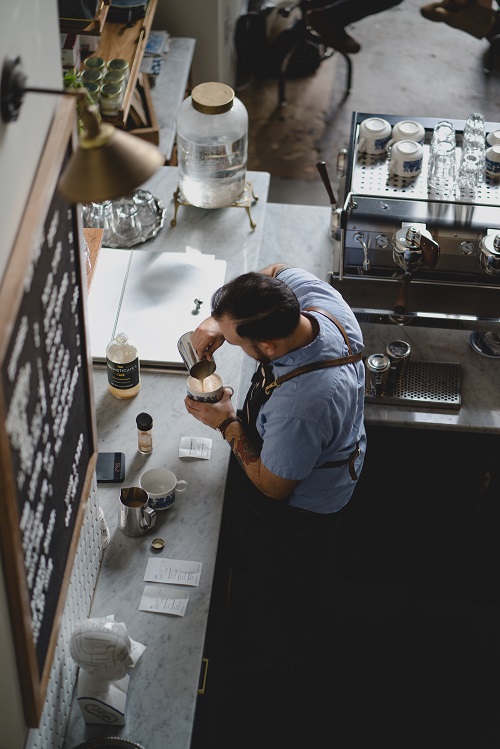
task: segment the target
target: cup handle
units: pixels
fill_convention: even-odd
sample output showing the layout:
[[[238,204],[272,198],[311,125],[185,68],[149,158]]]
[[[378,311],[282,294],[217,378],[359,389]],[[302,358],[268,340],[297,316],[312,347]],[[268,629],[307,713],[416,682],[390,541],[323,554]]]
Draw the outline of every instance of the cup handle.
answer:
[[[233,387],[229,385],[225,385],[224,388],[224,390],[230,390],[231,394],[231,396],[234,395],[234,389]]]
[[[389,175],[390,177],[394,176],[396,167],[396,163],[394,160],[390,160],[392,161],[389,161],[389,168],[388,166]]]
[[[187,488],[187,482],[184,480],[178,480],[175,487],[177,493],[183,493]]]
[[[142,527],[149,528],[154,527],[156,520],[156,512],[153,508],[147,507],[143,507],[143,519],[141,523]]]
[[[363,151],[366,145],[366,139],[363,137],[358,140],[358,149],[359,151]]]

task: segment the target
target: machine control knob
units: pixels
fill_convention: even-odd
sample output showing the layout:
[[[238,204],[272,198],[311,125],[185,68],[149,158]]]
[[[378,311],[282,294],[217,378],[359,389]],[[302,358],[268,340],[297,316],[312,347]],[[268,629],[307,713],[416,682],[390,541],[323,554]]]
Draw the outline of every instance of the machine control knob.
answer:
[[[462,255],[469,256],[473,254],[474,252],[474,243],[469,241],[464,241],[460,243],[460,248]]]
[[[380,234],[376,236],[375,241],[376,246],[380,249],[384,249],[388,247],[389,243],[389,239],[386,235]]]

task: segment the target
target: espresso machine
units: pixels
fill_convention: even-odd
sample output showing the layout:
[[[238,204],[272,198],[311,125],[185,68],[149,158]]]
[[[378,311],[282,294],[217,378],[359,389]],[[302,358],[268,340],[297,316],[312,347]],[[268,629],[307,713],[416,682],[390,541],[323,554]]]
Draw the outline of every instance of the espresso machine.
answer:
[[[358,151],[359,125],[366,117],[382,117],[393,125],[406,117],[397,115],[353,113],[349,147],[338,154],[339,196],[332,214],[332,237],[334,241],[334,260],[331,281],[362,321],[462,328],[478,331],[490,331],[500,327],[500,183],[485,176],[473,196],[441,195],[427,187],[427,174],[431,137],[438,119],[411,117],[425,127],[423,166],[420,174],[413,178],[389,176],[389,157],[371,156]],[[458,159],[465,121],[450,120],[455,127]],[[499,123],[485,123],[486,134],[499,128]]]
[[[394,338],[404,339],[405,325],[471,330],[470,341],[475,352],[489,356],[492,350],[485,338],[493,336],[500,352],[500,182],[485,176],[472,195],[457,194],[457,190],[444,195],[427,186],[431,139],[438,119],[379,114],[353,113],[349,145],[338,154],[339,197],[335,204],[332,200],[331,233],[334,245],[333,267],[330,280],[354,311],[359,321],[396,325]],[[374,375],[367,360],[366,399],[399,405],[406,403],[429,407],[459,409],[461,403],[460,362],[416,362],[412,358],[403,378],[381,395],[369,385]],[[422,169],[418,176],[402,177],[389,175],[389,154],[367,155],[358,148],[360,122],[369,117],[383,118],[393,125],[405,119],[420,122],[425,129]],[[455,128],[457,163],[460,157],[465,121],[450,120]],[[500,129],[498,123],[485,123],[485,133]]]

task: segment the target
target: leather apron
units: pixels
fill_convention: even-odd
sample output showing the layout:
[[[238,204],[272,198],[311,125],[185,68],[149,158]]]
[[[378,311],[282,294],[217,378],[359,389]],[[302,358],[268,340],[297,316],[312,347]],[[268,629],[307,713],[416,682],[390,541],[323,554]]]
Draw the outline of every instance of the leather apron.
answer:
[[[316,362],[300,367],[278,378],[274,378],[273,370],[271,365],[260,364],[253,376],[240,416],[243,425],[254,446],[260,451],[262,447],[263,441],[256,427],[257,418],[261,408],[270,397],[276,388],[281,386],[286,381],[311,371],[333,366],[341,366],[360,361],[363,353],[353,354],[349,339],[343,325],[326,311],[316,307],[307,307],[302,312],[315,311],[325,316],[336,325],[343,337],[349,352],[348,356]],[[360,453],[358,442],[347,458],[337,461],[327,461],[318,468],[334,468],[349,464],[349,470],[352,480],[356,481],[358,477],[355,470],[355,461]]]

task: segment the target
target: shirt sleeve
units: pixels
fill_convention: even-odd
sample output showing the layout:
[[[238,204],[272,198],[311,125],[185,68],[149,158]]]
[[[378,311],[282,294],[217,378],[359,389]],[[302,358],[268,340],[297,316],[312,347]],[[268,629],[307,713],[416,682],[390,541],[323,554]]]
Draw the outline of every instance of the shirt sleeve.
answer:
[[[314,468],[327,440],[325,433],[317,421],[301,417],[278,416],[267,421],[264,440],[261,455],[261,461],[268,470],[279,477],[292,480],[301,480],[307,477]]]

